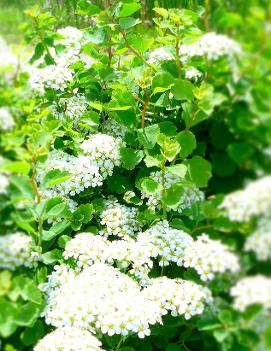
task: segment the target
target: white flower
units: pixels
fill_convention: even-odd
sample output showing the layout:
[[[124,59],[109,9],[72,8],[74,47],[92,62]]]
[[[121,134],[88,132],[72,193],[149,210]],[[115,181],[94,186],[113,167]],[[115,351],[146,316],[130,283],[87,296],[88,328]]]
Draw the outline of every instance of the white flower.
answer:
[[[271,189],[271,176],[267,176],[251,182],[242,190],[236,191],[227,195],[220,206],[220,208],[224,209],[226,214],[231,221],[244,222],[249,221],[253,216],[257,216],[268,213],[271,208],[271,199],[270,195]]]
[[[183,231],[176,229],[170,227],[168,222],[165,220],[157,223],[150,228],[144,232],[138,234],[137,241],[146,244],[144,245],[149,245],[149,249],[152,257],[158,257],[160,266],[167,266],[170,262],[174,262],[182,266],[184,255],[185,249],[191,245],[193,241],[192,237]]]
[[[6,190],[9,184],[9,181],[7,176],[3,174],[0,174],[0,194],[5,194],[6,192]]]
[[[60,98],[58,102],[53,102],[53,104],[50,108],[54,117],[63,121],[72,121],[75,126],[77,125],[80,120],[80,118],[84,115],[87,110],[87,106],[88,106],[85,96],[79,94],[73,96],[69,98]]]
[[[111,235],[121,237],[134,236],[136,232],[140,230],[141,224],[137,219],[138,210],[133,207],[128,207],[124,205],[119,204],[117,200],[113,197],[109,197],[105,202],[105,209],[101,212],[100,216],[101,220],[101,224],[106,227],[99,233],[107,237]]]
[[[103,131],[108,135],[111,135],[112,137],[120,139],[121,142],[124,137],[126,132],[127,132],[127,128],[126,127],[119,124],[114,120],[113,119],[109,119],[105,122]]]
[[[183,194],[180,200],[178,207],[176,210],[180,213],[187,209],[190,209],[192,205],[203,200],[204,196],[203,192],[199,190],[196,186],[183,186]],[[162,208],[162,199],[163,191],[162,186],[154,193],[146,193],[142,192],[141,198],[143,199],[147,198],[147,202],[146,204],[151,210],[160,209]],[[182,182],[181,178],[169,172],[165,172],[164,185],[165,189],[169,189],[173,185],[177,183]],[[160,185],[163,185],[162,171],[155,171],[150,174],[150,178]],[[167,211],[171,211],[171,208],[167,207]]]
[[[186,248],[184,254],[184,266],[194,268],[200,276],[203,281],[212,280],[216,273],[223,273],[227,271],[235,273],[239,270],[239,262],[237,257],[232,253],[228,247],[217,240],[213,240],[209,238],[206,234],[201,234],[193,244]]]
[[[160,304],[162,314],[167,314],[168,310],[174,316],[184,315],[185,319],[190,319],[192,316],[202,314],[204,310],[204,303],[211,301],[211,294],[209,290],[193,282],[180,279],[170,279],[166,277],[161,277],[159,278],[151,279],[148,286],[143,291],[146,297],[151,300]]]
[[[15,124],[14,120],[12,116],[8,107],[4,106],[2,107],[0,107],[0,129],[5,130],[3,131],[8,131],[14,128]]]
[[[121,162],[120,161],[120,151],[121,141],[109,135],[98,133],[92,135],[81,144],[81,147],[84,153],[89,159],[92,163],[98,166],[100,170],[100,172],[104,178],[111,175],[115,166],[120,166]]]
[[[255,231],[247,238],[245,244],[245,248],[244,246],[245,251],[253,251],[255,254],[258,260],[263,261],[265,261],[271,258],[271,222],[270,218],[262,218],[259,222],[257,227]]]
[[[39,254],[34,250],[34,243],[31,237],[23,233],[16,232],[14,233],[0,236],[0,268],[5,268],[10,270],[14,270],[18,267],[22,266],[30,268],[36,267],[39,258]]]
[[[161,47],[154,50],[150,53],[148,61],[149,64],[153,64],[157,65],[165,61],[172,60],[174,60],[174,56],[165,49],[166,48]]]
[[[202,74],[197,68],[193,67],[190,67],[185,70],[185,78],[188,79],[194,79],[196,80],[202,76]]]
[[[87,330],[71,327],[62,327],[64,328],[59,328],[48,334],[43,337],[34,348],[34,351],[102,351],[101,343],[92,333]]]
[[[257,276],[246,277],[240,280],[236,285],[232,287],[230,292],[234,299],[234,306],[237,310],[244,311],[249,305],[258,304],[262,304],[265,308],[270,309],[271,307],[271,278],[260,275],[255,275]]]
[[[29,78],[29,83],[33,90],[35,90],[38,94],[43,95],[46,89],[50,89],[64,91],[72,80],[73,78],[73,71],[64,65],[61,64],[57,65],[49,65],[43,68],[39,68],[33,67],[29,70],[30,77]]]
[[[11,51],[9,47],[6,43],[4,39],[1,36],[0,38],[0,71],[3,69],[12,68],[16,67],[18,64],[18,59]]]
[[[231,59],[235,56],[239,56],[242,54],[242,50],[239,44],[225,35],[218,34],[213,32],[207,33],[200,37],[196,42],[189,44],[185,44],[181,45],[180,50],[180,55],[183,56],[182,59],[184,62],[189,58],[196,56],[205,56],[209,60],[218,60],[221,56],[226,56]]]
[[[118,270],[114,268],[101,263],[95,263],[95,264],[82,270],[80,273],[76,273],[67,268],[56,267],[57,271],[49,277],[49,282],[40,287],[47,294],[47,303],[44,313],[46,323],[58,327],[74,327],[87,329],[94,328],[98,331],[110,335],[119,334],[125,336],[131,333],[136,333],[141,337],[149,334],[149,326],[161,321],[160,307],[158,303],[148,300],[141,291],[140,286],[133,280]]]
[[[88,158],[84,156],[78,156],[78,157],[70,155],[62,151],[55,150],[49,154],[47,159],[45,163],[40,163],[38,166],[38,179],[41,184],[43,177],[49,172],[47,171],[58,170],[68,172],[68,178],[59,184],[56,185],[51,188],[56,196],[64,196],[68,195],[73,196],[81,192],[85,189],[91,187],[98,187],[102,185],[102,177],[97,166],[92,164]]]
[[[68,50],[72,49],[80,51],[83,37],[83,32],[75,27],[68,26],[64,28],[62,28],[57,30],[57,33],[60,34],[63,38],[57,40],[56,43],[65,46],[65,49]]]

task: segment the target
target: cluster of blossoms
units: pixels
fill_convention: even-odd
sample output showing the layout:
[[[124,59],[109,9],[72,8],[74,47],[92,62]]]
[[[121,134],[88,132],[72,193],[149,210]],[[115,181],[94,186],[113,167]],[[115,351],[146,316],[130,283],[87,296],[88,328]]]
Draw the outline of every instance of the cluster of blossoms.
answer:
[[[105,122],[103,130],[105,134],[110,135],[114,138],[116,138],[122,140],[124,137],[127,131],[127,129],[126,127],[119,124],[114,120],[113,119],[109,119]],[[122,143],[124,143],[123,140]]]
[[[260,275],[255,275],[257,276],[246,277],[240,280],[236,285],[232,287],[230,292],[232,297],[234,298],[234,305],[237,310],[243,311],[249,306],[255,304],[259,304],[263,305],[267,309],[271,309],[271,278]]]
[[[103,237],[94,235],[90,233],[80,233],[67,243],[63,255],[63,257],[67,260],[71,258],[75,259],[77,267],[80,270],[97,262],[106,263],[112,265],[117,262],[119,268],[124,270],[128,269],[130,274],[137,278],[140,281],[141,285],[145,285],[148,280],[148,274],[153,264],[150,258],[150,253],[149,246],[141,243],[130,238],[123,240],[110,241]]]
[[[0,38],[0,69],[5,69],[14,67],[18,65],[18,59],[11,51],[9,47],[5,41],[1,36]]]
[[[98,167],[102,176],[105,177],[112,175],[115,166],[120,166],[121,163],[120,158],[120,154],[121,140],[105,134],[98,133],[92,135],[81,144],[81,147],[84,153],[92,163]]]
[[[259,222],[257,227],[255,231],[248,237],[245,243],[245,248],[244,246],[245,251],[253,251],[255,254],[258,260],[263,261],[265,261],[271,259],[271,222],[270,218],[262,218]]]
[[[192,66],[188,68],[185,71],[185,78],[191,80],[196,80],[202,76],[202,72],[201,72],[196,68]]]
[[[105,209],[100,213],[101,223],[105,228],[100,231],[100,234],[107,237],[111,235],[121,237],[125,237],[134,236],[136,232],[140,230],[142,224],[137,220],[138,210],[133,207],[128,207],[119,203],[114,197],[109,197],[105,202]]]
[[[166,277],[161,277],[159,278],[151,279],[149,284],[143,291],[144,295],[149,299],[160,304],[161,312],[164,315],[170,311],[172,316],[184,315],[185,319],[189,319],[193,316],[202,314],[204,310],[204,302],[210,303],[211,299],[211,293],[208,289],[193,282],[180,279],[170,279]]]
[[[185,250],[184,255],[184,266],[194,268],[200,276],[203,281],[205,281],[213,279],[216,273],[223,273],[227,271],[234,273],[238,271],[240,267],[238,259],[230,250],[227,246],[223,244],[219,241],[210,239],[206,234],[202,234],[202,235],[198,237],[196,241],[194,241],[192,245]]]
[[[95,263],[94,265],[87,267],[79,273],[77,273],[63,266],[56,267],[56,273],[51,275],[48,282],[41,287],[45,291],[47,298],[47,304],[43,313],[44,314],[46,323],[58,327],[74,327],[86,329],[93,328],[103,333],[111,336],[115,334],[119,334],[125,336],[131,333],[136,333],[140,338],[150,334],[150,326],[161,321],[161,317],[159,304],[147,299],[142,292],[139,285],[129,277],[113,267],[100,263]]]
[[[158,65],[163,62],[166,61],[174,60],[174,56],[164,48],[162,47],[160,48],[158,48],[152,51],[149,56],[148,63],[151,64]]]
[[[59,328],[48,334],[38,342],[38,344],[34,347],[34,351],[87,351],[102,351],[101,342],[90,332],[86,330],[78,328],[70,327],[62,327],[64,328]]]
[[[17,232],[10,234],[0,236],[0,268],[5,268],[10,270],[14,270],[18,267],[23,266],[28,268],[32,268],[36,267],[39,258],[39,254],[34,250],[34,243],[31,237],[23,233]]]
[[[59,103],[54,102],[50,109],[54,117],[61,120],[65,122],[66,120],[72,121],[75,126],[79,123],[81,117],[86,113],[88,104],[87,103],[86,99],[83,95],[79,94],[68,98],[60,98],[58,102]]]
[[[235,56],[239,56],[242,54],[242,50],[239,44],[225,35],[222,35],[212,32],[205,34],[199,38],[196,42],[189,44],[185,44],[181,45],[180,50],[181,60],[185,62],[192,57],[199,56],[203,56],[210,60],[218,60],[220,57],[225,56],[231,58]]]
[[[178,207],[176,211],[180,213],[187,209],[190,209],[192,205],[196,203],[204,200],[204,193],[195,186],[183,186],[183,194],[180,200]],[[143,199],[147,198],[147,202],[146,204],[151,210],[160,209],[162,208],[161,199],[162,201],[163,191],[162,187],[159,187],[156,192],[152,193],[146,193],[142,192],[141,198]],[[173,185],[177,183],[181,183],[183,179],[169,172],[166,172],[164,179],[164,188],[169,189]],[[155,171],[150,174],[150,178],[160,185],[163,184],[163,179],[161,171]],[[171,210],[168,206],[167,211]]]
[[[8,177],[4,174],[0,174],[0,194],[5,194],[6,192],[7,186],[8,188],[9,182]]]
[[[103,179],[99,172],[99,168],[91,163],[87,157],[81,156],[76,157],[68,154],[64,152],[55,150],[49,154],[47,159],[45,163],[39,165],[38,172],[38,178],[41,183],[43,178],[48,172],[48,170],[59,170],[68,173],[68,179],[52,187],[50,191],[50,195],[53,192],[57,196],[64,196],[69,195],[73,196],[81,192],[85,189],[91,187],[97,187],[102,185]]]
[[[2,107],[0,107],[0,129],[4,131],[8,131],[14,128],[15,124],[14,120],[12,116],[8,107],[4,106]]]
[[[182,265],[184,257],[184,253],[185,249],[191,245],[193,241],[192,237],[187,234],[181,230],[175,229],[170,227],[168,222],[165,220],[157,223],[150,228],[144,232],[138,234],[137,239],[140,242],[150,246],[150,257],[159,257],[159,266],[167,266],[170,262],[174,262],[178,264],[178,265]]]
[[[229,194],[225,197],[220,207],[220,208],[224,209],[226,213],[230,220],[240,222],[245,222],[250,220],[252,216],[257,216],[267,214],[271,207],[271,199],[269,195],[271,191],[271,176],[266,176],[255,181],[249,183],[243,190],[239,190]]]

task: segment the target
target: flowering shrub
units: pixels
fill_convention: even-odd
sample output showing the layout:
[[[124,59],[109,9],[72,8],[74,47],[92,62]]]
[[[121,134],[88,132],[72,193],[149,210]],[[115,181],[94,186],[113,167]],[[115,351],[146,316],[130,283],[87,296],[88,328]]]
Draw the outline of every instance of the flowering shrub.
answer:
[[[1,38],[0,45],[0,93],[0,196],[1,200],[0,257],[0,334],[3,351],[144,350],[148,351],[215,350],[228,351],[271,350],[271,275],[269,270],[271,241],[270,192],[271,92],[264,87],[270,79],[270,22],[261,27],[265,13],[257,7],[246,17],[225,11],[213,17],[202,6],[193,10],[154,8],[154,16],[151,28],[144,27],[138,15],[141,5],[139,1],[109,2],[104,9],[85,0],[79,0],[76,15],[91,19],[91,25],[81,29],[72,27],[58,28],[58,22],[52,15],[35,8],[27,10],[28,21],[23,26],[27,45],[17,57]],[[221,33],[224,26],[232,36]],[[237,31],[241,22],[244,31]]]

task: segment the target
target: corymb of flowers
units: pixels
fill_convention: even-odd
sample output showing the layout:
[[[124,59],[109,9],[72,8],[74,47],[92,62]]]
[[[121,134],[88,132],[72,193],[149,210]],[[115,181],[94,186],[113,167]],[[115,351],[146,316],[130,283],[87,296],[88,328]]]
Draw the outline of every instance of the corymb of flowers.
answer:
[[[259,351],[271,349],[271,272],[271,196],[270,156],[271,142],[270,114],[271,94],[264,86],[270,81],[270,9],[262,8],[255,0],[241,9],[207,1],[196,6],[196,2],[187,2],[187,8],[154,8],[150,1],[94,2],[82,0],[73,2],[63,1],[51,6],[50,1],[25,11],[24,44],[12,45],[0,38],[0,300],[0,348],[4,351],[199,351]],[[57,15],[47,13],[48,5]]]

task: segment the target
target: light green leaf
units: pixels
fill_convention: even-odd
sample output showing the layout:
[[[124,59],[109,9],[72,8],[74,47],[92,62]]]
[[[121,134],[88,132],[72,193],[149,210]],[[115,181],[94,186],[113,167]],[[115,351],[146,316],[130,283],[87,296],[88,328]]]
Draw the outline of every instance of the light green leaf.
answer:
[[[152,149],[156,143],[158,135],[159,135],[160,131],[159,125],[155,124],[153,125],[152,125],[143,129],[139,129],[138,132],[138,139],[141,144],[147,149]]]
[[[119,17],[126,17],[130,16],[136,12],[141,8],[141,4],[134,2],[130,3],[124,3],[122,7],[118,16]]]
[[[185,130],[177,134],[176,139],[179,143],[181,147],[180,154],[180,155],[182,158],[186,158],[188,155],[192,153],[192,152],[196,147],[196,139],[194,134],[190,131]]]
[[[136,150],[129,148],[121,148],[120,153],[121,158],[124,168],[130,170],[134,169],[136,165],[140,163],[144,156],[144,154],[142,150]]]

